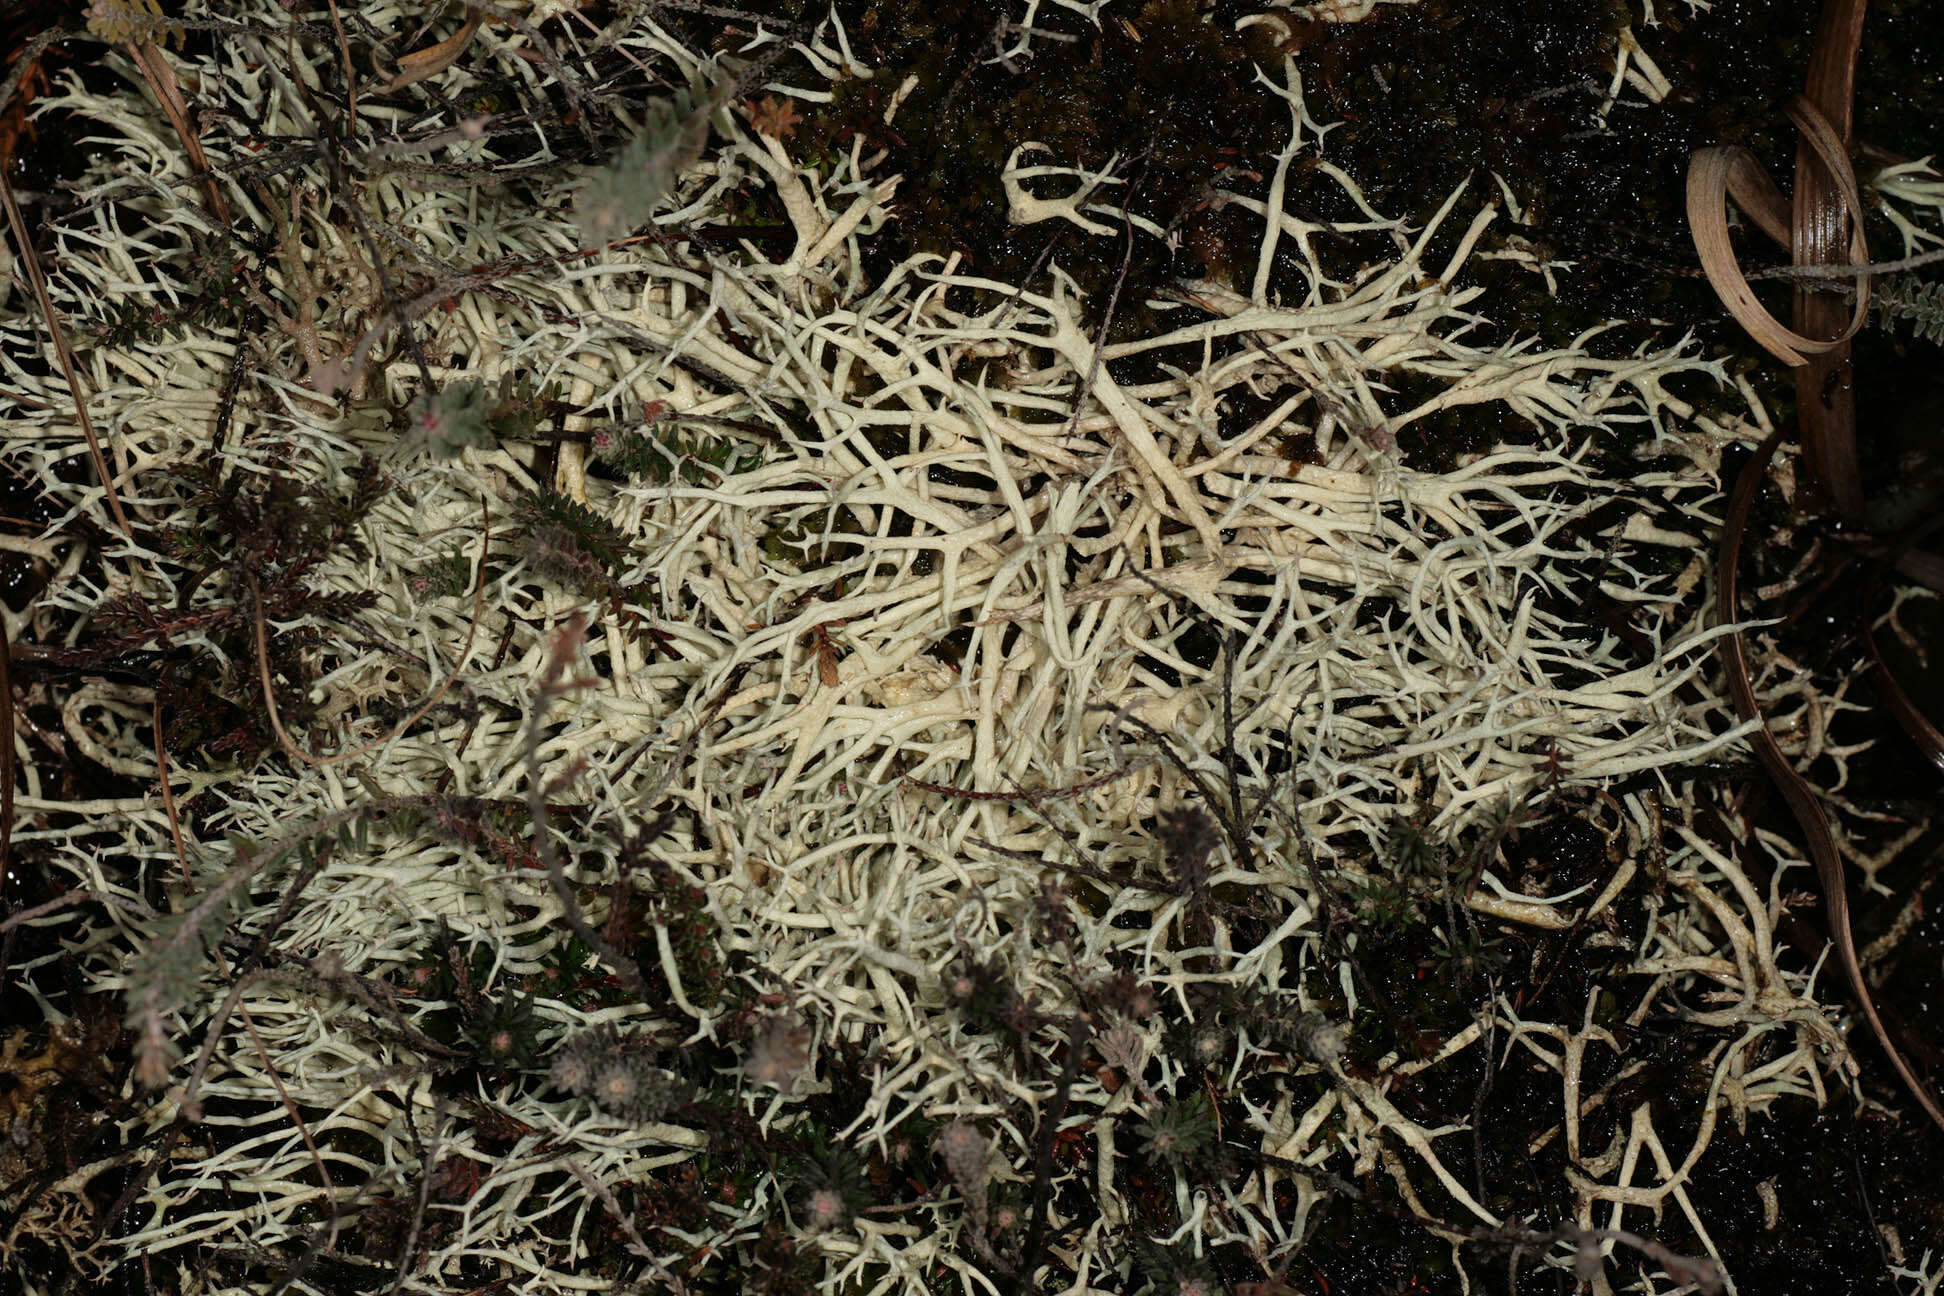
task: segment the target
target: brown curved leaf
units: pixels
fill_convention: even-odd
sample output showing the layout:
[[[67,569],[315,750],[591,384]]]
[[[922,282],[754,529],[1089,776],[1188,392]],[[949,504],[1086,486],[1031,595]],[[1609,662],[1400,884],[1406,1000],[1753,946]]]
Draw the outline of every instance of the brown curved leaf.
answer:
[[[1861,234],[1863,219],[1846,150],[1852,133],[1856,62],[1866,9],[1865,0],[1826,0],[1819,17],[1803,94],[1790,114],[1800,129],[1793,186],[1791,257],[1795,265],[1868,264],[1869,258]],[[1865,508],[1856,448],[1853,377],[1847,343],[1815,355],[1796,372],[1797,422],[1808,488],[1847,520],[1861,521]],[[1849,329],[1843,327],[1844,300],[1810,281],[1802,281],[1794,292],[1793,323],[1797,334],[1820,338],[1849,337],[1860,320],[1854,312]],[[1855,307],[1859,313],[1865,304],[1859,291]]]
[[[434,45],[402,55],[398,58],[399,71],[380,93],[391,93],[437,74],[455,63],[468,46],[484,20],[484,11],[469,6],[466,21],[454,35]]]
[[[1944,735],[1902,687],[1879,650],[1871,620],[1866,617],[1863,623],[1864,641],[1878,690],[1890,712],[1923,754],[1940,772],[1944,772]],[[1915,550],[1914,546],[1944,526],[1944,518],[1934,518],[1911,531],[1889,556],[1886,568],[1905,569],[1913,557],[1936,561],[1935,555]],[[1878,606],[1884,580],[1881,570],[1871,589],[1867,606]]]
[[[1844,264],[1861,266],[1869,264],[1869,249],[1864,228],[1865,214],[1846,144],[1822,111],[1807,97],[1797,96],[1786,111],[1799,132],[1799,148],[1819,165],[1811,169],[1829,186],[1837,220],[1830,223],[1832,233],[1847,232],[1847,246],[1803,242],[1800,218],[1792,228],[1792,245],[1798,265]],[[1871,276],[1859,273],[1855,278],[1850,321],[1830,342],[1843,344],[1855,335],[1867,318]],[[1830,293],[1810,294],[1816,302],[1832,307],[1831,317],[1839,320],[1841,303]],[[1805,186],[1803,162],[1799,156],[1796,191],[1800,194]],[[1818,260],[1805,260],[1806,251],[1817,253]],[[1797,319],[1798,330],[1805,322]]]
[[[1791,367],[1808,366],[1814,358],[1844,351],[1841,363],[1847,368],[1847,344],[1868,318],[1869,276],[1858,275],[1847,325],[1824,327],[1824,308],[1838,299],[1813,287],[1797,289],[1797,329],[1786,328],[1755,298],[1730,243],[1725,210],[1730,199],[1772,240],[1791,245],[1799,265],[1868,263],[1868,246],[1862,230],[1863,210],[1855,178],[1842,142],[1822,111],[1801,96],[1788,109],[1801,137],[1804,155],[1815,159],[1817,173],[1826,178],[1830,204],[1842,219],[1847,244],[1833,255],[1814,242],[1817,260],[1803,260],[1799,225],[1791,225],[1788,208],[1775,185],[1748,150],[1737,146],[1700,149],[1691,157],[1686,193],[1690,230],[1705,274],[1730,312],[1758,344]],[[1801,304],[1805,299],[1817,303],[1813,328],[1804,331]],[[1826,394],[1819,390],[1810,405],[1825,406]],[[1803,179],[1799,168],[1797,217]]]
[[[1708,147],[1693,154],[1687,177],[1686,200],[1690,231],[1705,275],[1733,317],[1759,345],[1791,368],[1806,365],[1811,356],[1842,344],[1804,336],[1782,325],[1755,297],[1730,243],[1725,207],[1730,196],[1762,230],[1775,237],[1785,229],[1779,219],[1780,193],[1749,151],[1738,147]]]
[[[1787,110],[1799,133],[1792,199],[1784,221],[1779,193],[1750,153],[1740,148],[1703,148],[1691,158],[1686,202],[1691,231],[1706,277],[1733,316],[1759,345],[1795,370],[1805,488],[1852,522],[1863,517],[1863,493],[1856,451],[1852,368],[1848,343],[1867,318],[1869,277],[1859,275],[1849,301],[1813,279],[1799,280],[1794,293],[1793,328],[1786,328],[1754,298],[1726,235],[1726,202],[1731,198],[1771,238],[1788,244],[1795,267],[1869,264],[1863,212],[1847,149],[1852,126],[1855,68],[1866,0],[1827,0],[1820,17],[1804,92]]]
[[[1944,556],[1928,551],[1911,551],[1903,554],[1895,560],[1894,565],[1898,571],[1924,587],[1944,594]]]
[[[1893,716],[1925,756],[1940,772],[1944,774],[1944,736],[1904,690],[1882,657],[1871,629],[1865,625],[1865,641],[1878,691]]]
[[[1784,755],[1762,717],[1748,671],[1746,648],[1738,629],[1719,640],[1729,689],[1739,716],[1759,722],[1749,736],[1755,752],[1801,828],[1824,895],[1826,920],[1838,960],[1867,1023],[1908,1091],[1939,1128],[1944,1130],[1944,1111],[1889,1038],[1859,964],[1850,919],[1842,860],[1826,817],[1815,793]],[[1734,624],[1738,619],[1738,565],[1741,546],[1756,493],[1782,436],[1780,427],[1764,440],[1736,480],[1723,528],[1719,560],[1716,617],[1721,624]]]

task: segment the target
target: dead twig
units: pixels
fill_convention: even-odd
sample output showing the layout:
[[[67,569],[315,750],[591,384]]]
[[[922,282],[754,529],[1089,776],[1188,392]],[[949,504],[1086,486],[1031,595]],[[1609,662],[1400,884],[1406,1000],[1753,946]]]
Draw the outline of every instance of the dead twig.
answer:
[[[67,338],[51,299],[37,252],[17,203],[11,183],[4,171],[0,169],[0,201],[4,202],[9,225],[44,321],[50,334],[74,404],[77,421],[83,432],[97,476],[102,484],[109,509],[124,537],[133,543],[133,533],[88,411],[88,404]]]
[[[317,769],[327,767],[379,750],[406,732],[438,704],[459,678],[459,670],[469,656],[482,617],[487,555],[491,536],[490,504],[482,496],[482,534],[475,578],[473,609],[467,633],[450,674],[416,710],[386,734],[355,749],[327,757],[316,757],[300,748],[281,723],[274,696],[274,685],[269,666],[267,628],[261,591],[254,575],[249,578],[253,597],[252,612],[259,682],[269,720],[280,747],[287,755]]]
[[[585,620],[578,616],[556,631],[525,733],[525,759],[528,775],[528,803],[537,850],[546,869],[549,883],[563,909],[562,917],[575,934],[608,964],[638,1001],[648,998],[647,982],[635,961],[609,941],[588,922],[565,874],[561,853],[552,839],[548,818],[548,801],[539,763],[540,731],[551,702],[573,690],[591,686],[595,681],[566,679],[574,654],[585,635]]]

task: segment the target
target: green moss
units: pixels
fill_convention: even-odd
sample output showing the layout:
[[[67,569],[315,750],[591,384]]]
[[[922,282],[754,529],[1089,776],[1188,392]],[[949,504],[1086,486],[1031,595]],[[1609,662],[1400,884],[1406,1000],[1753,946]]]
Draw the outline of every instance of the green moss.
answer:
[[[556,492],[533,492],[522,497],[515,508],[528,564],[536,574],[586,598],[630,602],[642,606],[647,592],[643,584],[623,585],[620,580],[633,555],[626,536],[609,521],[585,505]]]
[[[473,582],[472,562],[464,552],[456,552],[426,562],[407,582],[413,593],[423,598],[453,597],[469,592]]]
[[[861,546],[854,541],[824,538],[827,530],[833,536],[859,534],[861,527],[854,515],[845,510],[827,521],[822,510],[790,514],[777,518],[766,528],[763,541],[764,553],[771,561],[790,564],[802,571],[818,570],[861,552]]]
[[[593,445],[596,458],[632,478],[660,486],[676,479],[691,485],[704,485],[754,469],[764,461],[761,452],[732,439],[699,431],[685,432],[679,424],[652,433],[633,429],[595,434]]]

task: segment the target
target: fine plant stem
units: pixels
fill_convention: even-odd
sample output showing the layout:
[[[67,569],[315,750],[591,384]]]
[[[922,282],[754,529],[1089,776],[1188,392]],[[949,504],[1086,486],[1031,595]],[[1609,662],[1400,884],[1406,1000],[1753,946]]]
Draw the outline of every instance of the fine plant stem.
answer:
[[[609,965],[630,993],[639,1000],[648,998],[647,984],[635,960],[614,946],[588,923],[564,870],[564,863],[549,826],[547,793],[539,758],[543,720],[552,702],[574,690],[594,685],[592,680],[568,681],[567,676],[573,664],[573,654],[584,637],[584,623],[576,619],[556,631],[538,693],[534,700],[525,735],[525,760],[528,778],[527,804],[531,816],[535,845],[570,930]]]

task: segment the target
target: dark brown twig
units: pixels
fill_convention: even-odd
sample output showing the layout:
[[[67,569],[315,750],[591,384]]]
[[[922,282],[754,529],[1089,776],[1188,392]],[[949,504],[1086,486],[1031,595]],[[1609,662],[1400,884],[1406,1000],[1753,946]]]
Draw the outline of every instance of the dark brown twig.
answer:
[[[936,794],[963,800],[994,801],[1032,805],[1042,801],[1073,797],[1102,787],[1156,764],[1152,759],[1128,763],[1093,778],[1061,787],[1038,789],[1015,788],[1008,792],[987,792],[928,782],[906,775],[901,778],[907,785]]]
[[[396,1270],[389,1296],[398,1296],[417,1252],[437,1162],[442,1123],[445,1114],[446,1096],[439,1092],[434,1098],[429,1146],[420,1136],[409,1097],[403,1106],[409,1132],[419,1159],[420,1169],[413,1210],[404,1244],[400,1248]]]
[[[266,621],[262,594],[255,576],[251,574],[252,614],[259,680],[268,719],[281,748],[288,755],[313,768],[329,767],[375,751],[401,736],[434,708],[458,680],[458,668],[468,658],[480,623],[491,533],[490,503],[482,495],[482,532],[475,579],[473,610],[466,637],[455,659],[452,672],[417,709],[389,732],[358,747],[327,757],[314,756],[300,747],[284,728],[277,709],[269,661]]]
[[[1044,1110],[1036,1143],[1028,1229],[1021,1247],[1017,1269],[1013,1275],[1012,1290],[1018,1296],[1035,1290],[1032,1276],[1045,1243],[1048,1204],[1052,1191],[1054,1146],[1076,1082],[1091,1031],[1088,1019],[1084,1014],[1075,1013],[1069,1023],[1066,1055],[1055,1094]]]
[[[115,484],[88,411],[88,404],[66,335],[51,299],[38,255],[4,169],[0,169],[0,202],[4,202],[7,218],[36,300],[52,340],[73,400],[77,421],[84,434],[97,475],[102,484],[109,509],[124,537],[133,542],[132,528],[123,510]]]
[[[11,833],[13,828],[15,764],[14,701],[10,666],[12,643],[10,634],[0,644],[0,917],[5,917],[11,906],[9,895]],[[4,976],[6,961],[0,956],[0,977]]]
[[[586,945],[608,963],[627,990],[639,1000],[648,999],[647,983],[636,962],[606,939],[587,920],[565,872],[561,853],[553,840],[548,818],[548,800],[539,762],[542,723],[552,702],[570,691],[590,685],[592,681],[565,679],[584,632],[584,621],[576,617],[557,631],[525,734],[525,758],[528,775],[528,804],[537,851],[546,869],[550,886],[562,905],[564,922]]]

